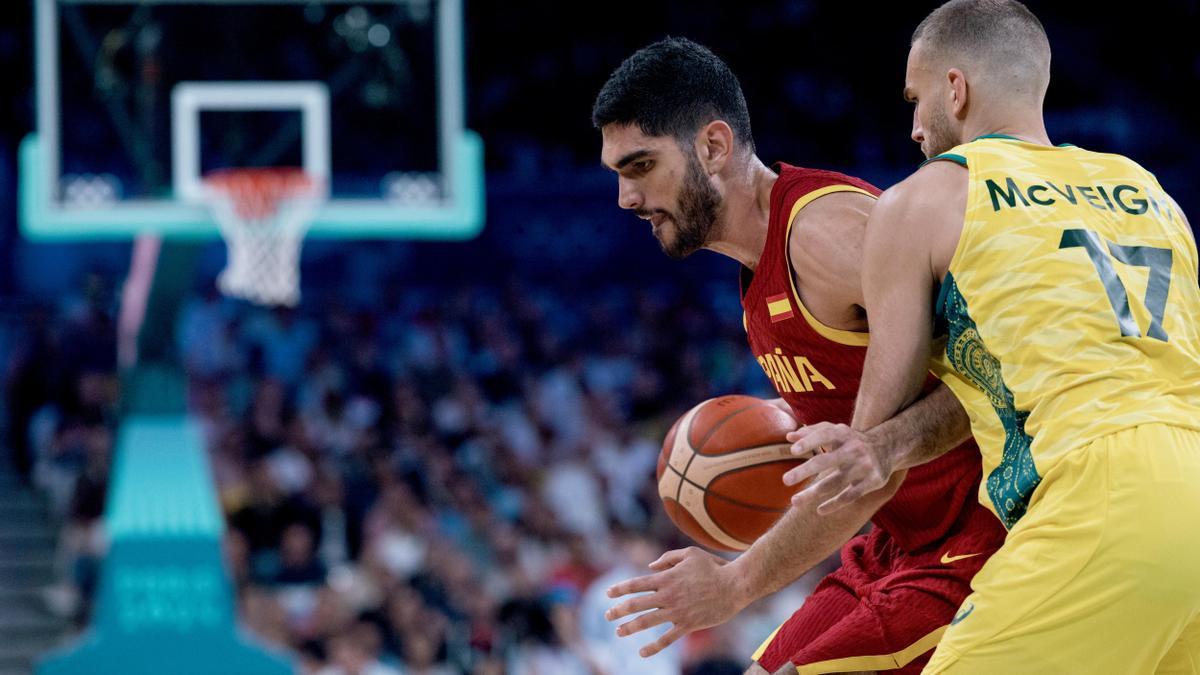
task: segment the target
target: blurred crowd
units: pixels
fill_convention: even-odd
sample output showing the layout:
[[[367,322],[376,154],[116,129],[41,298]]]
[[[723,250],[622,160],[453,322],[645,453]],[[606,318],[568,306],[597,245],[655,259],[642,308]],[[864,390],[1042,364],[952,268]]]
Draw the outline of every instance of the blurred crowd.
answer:
[[[618,640],[602,612],[612,604],[604,592],[614,581],[648,572],[646,565],[666,549],[688,544],[664,516],[653,479],[660,441],[671,421],[696,401],[730,391],[766,394],[766,382],[746,349],[736,313],[736,286],[705,289],[610,287],[574,294],[529,287],[398,290],[371,309],[326,302],[296,310],[254,308],[206,290],[187,301],[175,328],[178,354],[188,373],[188,408],[201,421],[228,526],[224,546],[243,624],[263,641],[292,652],[305,673],[319,675],[741,673],[752,649],[803,599],[797,588],[721,629],[698,634],[646,662],[635,653],[657,633]],[[101,521],[118,399],[111,301],[97,288],[75,305],[30,323],[10,361],[8,388],[11,445],[24,434],[18,457],[64,519],[61,538],[63,608],[85,623],[105,545]]]

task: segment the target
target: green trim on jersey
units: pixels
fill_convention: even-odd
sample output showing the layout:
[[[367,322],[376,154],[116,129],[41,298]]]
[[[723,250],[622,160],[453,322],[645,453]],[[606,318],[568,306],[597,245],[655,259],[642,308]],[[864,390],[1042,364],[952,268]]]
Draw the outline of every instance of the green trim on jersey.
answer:
[[[1005,439],[1002,457],[998,465],[986,478],[986,490],[1004,526],[1010,530],[1025,513],[1030,499],[1041,479],[1032,456],[1031,447],[1033,438],[1024,431],[1029,412],[1015,409],[1013,392],[1003,381],[1000,362],[988,350],[978,332],[977,325],[968,313],[966,300],[962,295],[952,274],[948,272],[939,291],[937,311],[939,322],[947,328],[946,356],[949,362],[965,379],[987,395],[1005,431]]]
[[[932,162],[941,160],[954,162],[964,167],[967,167],[967,161],[965,157],[961,155],[952,153],[944,153],[925,160],[920,166],[920,168]]]
[[[983,139],[998,139],[1025,142],[1020,139],[1010,135],[997,133],[995,134],[988,134],[977,137],[972,142]],[[1073,144],[1069,143],[1062,143],[1057,145],[1054,147],[1063,148],[1070,148],[1077,147]]]

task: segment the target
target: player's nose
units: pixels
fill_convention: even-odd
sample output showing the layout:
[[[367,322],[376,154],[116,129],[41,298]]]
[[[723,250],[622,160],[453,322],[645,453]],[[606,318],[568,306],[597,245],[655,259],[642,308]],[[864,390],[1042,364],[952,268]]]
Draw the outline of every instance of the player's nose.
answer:
[[[619,206],[624,209],[638,209],[643,205],[644,201],[643,196],[640,191],[634,185],[632,181],[621,176],[618,180],[618,189],[619,187],[618,202]]]
[[[911,135],[911,139],[920,144],[925,140],[924,134],[918,116],[914,110],[912,125]]]

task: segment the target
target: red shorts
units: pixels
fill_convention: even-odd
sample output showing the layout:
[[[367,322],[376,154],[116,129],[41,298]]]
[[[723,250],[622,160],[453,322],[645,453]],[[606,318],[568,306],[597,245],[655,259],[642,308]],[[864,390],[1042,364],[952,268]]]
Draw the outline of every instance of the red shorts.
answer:
[[[795,664],[800,675],[888,670],[918,674],[965,597],[970,593],[970,580],[1003,542],[1005,531],[992,513],[973,501],[953,529],[942,541],[908,554],[898,548],[888,534],[879,528],[850,540],[842,549],[842,566],[822,580],[803,604],[756,652],[754,659],[771,674],[789,662]]]

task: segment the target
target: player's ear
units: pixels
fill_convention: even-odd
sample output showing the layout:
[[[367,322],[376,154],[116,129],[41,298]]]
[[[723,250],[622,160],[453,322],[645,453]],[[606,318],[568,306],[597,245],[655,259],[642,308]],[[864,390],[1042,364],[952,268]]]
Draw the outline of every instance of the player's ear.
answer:
[[[729,160],[733,152],[734,136],[732,129],[727,123],[721,120],[714,120],[703,127],[697,137],[697,151],[701,164],[709,175],[717,174]]]
[[[968,105],[969,87],[965,74],[959,68],[951,68],[947,73],[947,78],[949,87],[950,105],[950,110],[954,118],[962,120],[965,117]]]

